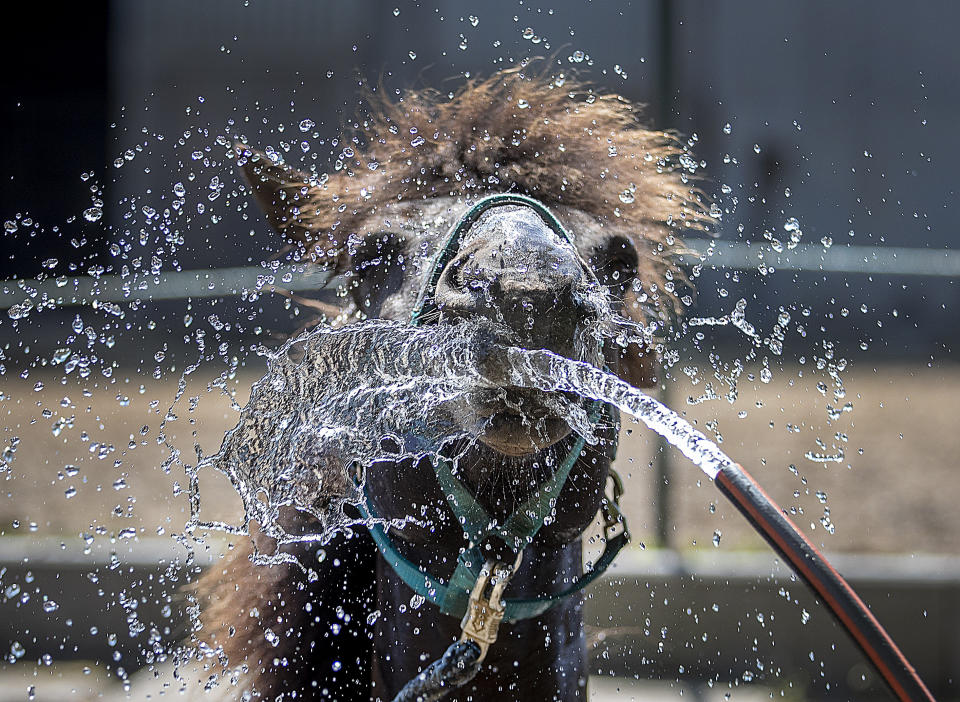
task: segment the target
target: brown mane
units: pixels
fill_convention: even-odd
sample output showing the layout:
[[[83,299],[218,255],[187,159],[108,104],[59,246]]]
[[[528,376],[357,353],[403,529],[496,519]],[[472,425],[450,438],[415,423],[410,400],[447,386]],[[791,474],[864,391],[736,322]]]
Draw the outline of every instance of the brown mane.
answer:
[[[595,217],[600,225],[613,227],[635,241],[641,260],[640,280],[659,287],[680,272],[670,258],[679,251],[678,232],[704,229],[712,220],[682,161],[688,148],[670,134],[646,129],[638,121],[639,107],[616,94],[601,94],[579,81],[528,75],[519,68],[499,72],[484,80],[471,80],[451,97],[434,90],[409,91],[394,102],[379,91],[368,94],[369,114],[356,127],[356,133],[341,140],[342,152],[335,171],[319,179],[303,176],[285,185],[286,201],[276,222],[309,258],[318,261],[338,261],[348,235],[360,232],[370,217],[385,216],[396,203],[443,196],[458,196],[510,191],[529,195],[550,206],[568,206]],[[676,302],[669,285],[665,295],[653,298]]]

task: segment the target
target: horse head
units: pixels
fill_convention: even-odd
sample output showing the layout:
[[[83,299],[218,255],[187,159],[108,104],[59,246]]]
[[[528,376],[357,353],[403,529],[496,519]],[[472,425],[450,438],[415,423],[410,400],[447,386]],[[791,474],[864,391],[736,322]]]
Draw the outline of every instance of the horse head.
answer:
[[[656,384],[656,353],[653,343],[617,343],[603,328],[627,321],[655,332],[676,310],[681,273],[671,260],[681,229],[702,227],[709,219],[677,162],[685,148],[670,136],[642,128],[630,102],[566,82],[527,77],[516,69],[472,82],[450,99],[428,91],[409,94],[399,102],[376,98],[357,133],[344,139],[335,172],[321,176],[294,170],[275,156],[239,145],[238,160],[267,219],[291,242],[294,257],[336,270],[348,291],[341,320],[376,318],[422,324],[488,321],[503,344],[549,351],[609,368],[636,387]],[[352,615],[359,641],[373,640],[372,649],[358,648],[354,677],[373,681],[356,698],[388,698],[456,638],[464,596],[434,599],[411,610],[411,580],[398,569],[398,560],[448,586],[478,568],[469,558],[504,560],[522,551],[525,559],[509,590],[521,598],[544,599],[553,608],[534,609],[504,629],[508,642],[491,655],[490,668],[473,682],[473,692],[536,699],[569,699],[583,695],[584,656],[578,596],[558,596],[581,572],[579,538],[600,508],[619,426],[616,412],[538,390],[508,386],[473,390],[463,401],[463,416],[484,427],[477,440],[445,447],[454,468],[439,469],[433,460],[390,462],[367,472],[367,507],[385,520],[416,516],[408,527],[375,537],[382,553],[374,570],[345,555],[323,574],[327,608],[347,606],[336,579],[375,578],[375,586]],[[504,525],[543,494],[552,476],[562,469],[566,474],[527,532],[513,545],[496,529],[472,533],[450,494],[475,504],[489,523]],[[319,689],[261,662],[253,683],[262,694]],[[577,402],[591,416],[597,441],[589,446],[573,431],[564,409]],[[339,547],[344,555],[370,550],[363,536]],[[320,666],[304,674],[331,687],[331,673]],[[233,652],[249,660],[251,647],[232,646]],[[381,612],[366,626],[368,612]],[[337,641],[316,644],[334,650]]]

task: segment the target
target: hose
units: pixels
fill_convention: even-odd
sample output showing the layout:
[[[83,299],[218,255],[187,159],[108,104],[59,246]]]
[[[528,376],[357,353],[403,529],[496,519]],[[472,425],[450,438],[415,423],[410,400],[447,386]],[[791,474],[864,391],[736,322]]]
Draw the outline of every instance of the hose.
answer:
[[[819,550],[809,541],[752,477],[739,465],[729,464],[716,474],[715,484],[763,537],[791,566],[794,571],[816,593],[876,669],[897,699],[903,702],[936,702],[934,698],[913,667],[883,627],[847,582],[832,566]],[[392,702],[434,702],[471,681],[479,670],[483,655],[481,647],[472,640],[460,640],[449,647],[442,657],[405,685]]]
[[[782,510],[740,465],[724,467],[715,478],[716,485],[775,550],[788,561],[793,569],[823,601],[877,670],[896,697],[903,702],[934,702],[934,698],[915,670],[878,621],[846,581],[830,564],[814,545],[802,534]]]

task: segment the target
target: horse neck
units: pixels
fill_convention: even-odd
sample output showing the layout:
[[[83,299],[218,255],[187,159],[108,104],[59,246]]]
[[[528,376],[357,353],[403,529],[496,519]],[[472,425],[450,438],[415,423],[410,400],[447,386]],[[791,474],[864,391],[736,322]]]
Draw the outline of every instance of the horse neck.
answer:
[[[531,702],[586,699],[586,655],[582,623],[582,597],[570,596],[540,616],[501,625],[497,641],[490,649],[481,670],[471,683],[444,700],[491,699]],[[377,606],[381,613],[374,631],[373,699],[390,701],[407,682],[441,656],[448,646],[460,637],[460,619],[441,613],[430,601],[415,606],[412,591],[394,573],[381,556],[377,568]],[[523,564],[511,581],[506,593],[507,597],[533,597],[560,591],[581,572],[581,548],[578,540],[560,549],[539,549],[534,545],[526,549]]]

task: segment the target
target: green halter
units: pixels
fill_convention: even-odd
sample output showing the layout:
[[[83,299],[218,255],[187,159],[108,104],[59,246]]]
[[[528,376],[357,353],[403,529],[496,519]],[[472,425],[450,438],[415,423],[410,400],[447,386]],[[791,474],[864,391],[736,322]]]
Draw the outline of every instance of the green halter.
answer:
[[[577,437],[563,461],[549,478],[501,524],[492,518],[455,474],[449,462],[442,459],[432,461],[435,474],[450,508],[464,532],[468,545],[458,556],[456,567],[448,582],[444,582],[409,560],[396,547],[382,523],[377,521],[367,498],[360,507],[361,514],[368,522],[368,528],[385,560],[410,588],[439,607],[441,611],[452,616],[463,617],[470,595],[486,560],[480,545],[489,538],[499,539],[515,554],[519,554],[533,539],[555,510],[556,501],[585,445],[583,437]],[[538,616],[570,595],[584,588],[603,573],[630,539],[619,505],[623,487],[619,477],[611,468],[610,473],[614,486],[612,497],[604,496],[601,507],[604,520],[604,550],[592,569],[559,593],[528,599],[505,599],[505,620],[512,621]],[[482,199],[473,205],[454,225],[434,260],[430,274],[420,294],[412,316],[412,325],[422,324],[424,315],[437,309],[433,296],[442,272],[459,248],[464,234],[483,212],[492,207],[507,204],[519,204],[533,208],[559,236],[572,244],[572,239],[554,215],[538,201],[521,195],[497,194]],[[590,404],[589,417],[592,424],[598,423],[604,414],[613,420],[613,409],[595,400]]]

